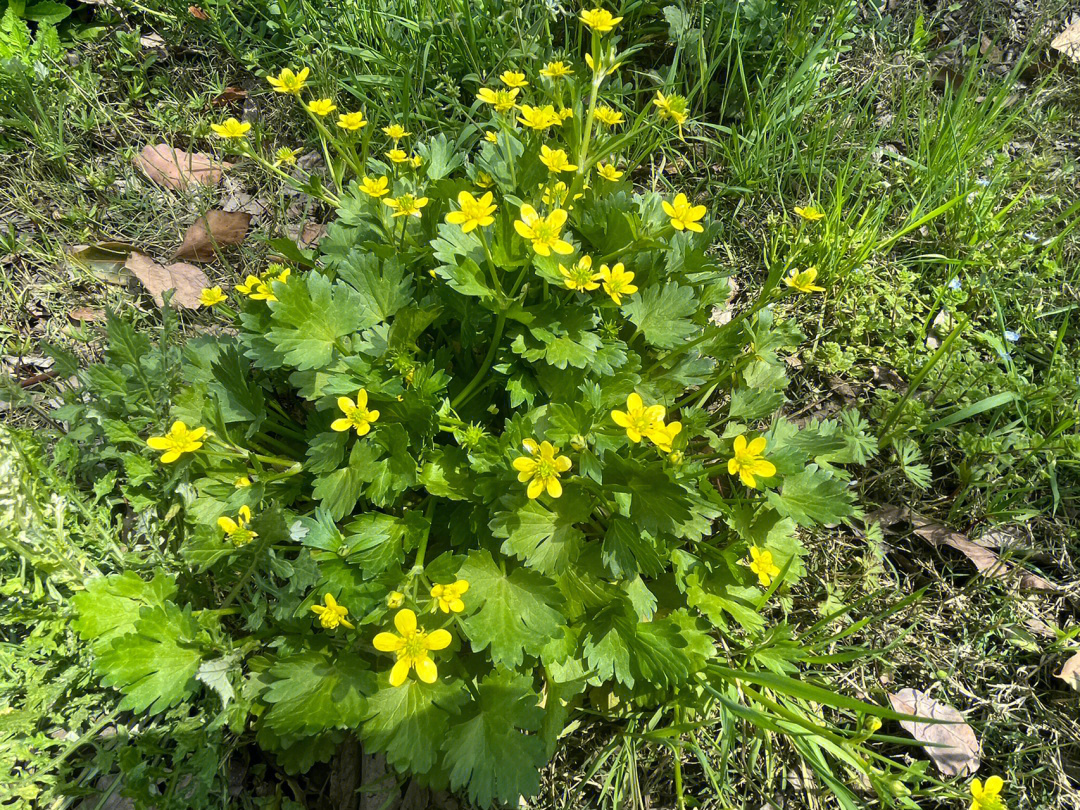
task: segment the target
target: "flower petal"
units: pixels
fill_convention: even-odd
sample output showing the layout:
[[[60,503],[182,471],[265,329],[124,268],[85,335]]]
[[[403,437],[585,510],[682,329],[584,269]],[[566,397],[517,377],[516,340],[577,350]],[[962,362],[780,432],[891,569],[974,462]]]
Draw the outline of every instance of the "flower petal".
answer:
[[[331,424],[331,429],[338,432],[348,431],[352,427],[352,423],[348,419],[342,418],[334,420]]]
[[[356,406],[350,398],[342,396],[337,399],[337,404],[340,410],[347,415],[356,410]]]
[[[736,454],[741,454],[747,449],[747,441],[745,435],[741,434],[736,436],[733,442],[733,449]]]
[[[754,455],[759,455],[763,453],[767,445],[767,441],[764,436],[760,436],[750,441],[746,448],[749,454]]]
[[[529,499],[537,499],[544,489],[544,480],[540,478],[533,478],[530,483],[527,489],[527,495]]]
[[[553,498],[560,498],[563,492],[563,488],[560,482],[557,478],[552,477],[552,478],[547,479],[546,488],[549,495]]]
[[[437,665],[429,658],[426,657],[415,661],[415,666],[417,674],[422,682],[429,684],[436,682],[438,676]]]
[[[442,650],[449,646],[452,642],[452,636],[446,629],[439,629],[430,633],[425,640],[425,646],[430,650]]]
[[[378,650],[384,652],[395,652],[401,649],[404,645],[404,639],[398,636],[388,632],[380,632],[373,638],[373,646]],[[313,610],[317,607],[322,606],[313,606]]]
[[[395,663],[390,674],[390,685],[396,687],[402,685],[407,678],[410,669],[412,665],[411,659],[406,658],[402,658]]]
[[[412,610],[407,608],[399,611],[394,618],[394,624],[403,637],[415,632],[417,625],[416,615]]]

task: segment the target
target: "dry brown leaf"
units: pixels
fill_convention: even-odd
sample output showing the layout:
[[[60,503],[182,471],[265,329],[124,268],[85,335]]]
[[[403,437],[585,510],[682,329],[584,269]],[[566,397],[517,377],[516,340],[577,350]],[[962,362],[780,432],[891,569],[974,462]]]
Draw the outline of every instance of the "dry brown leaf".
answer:
[[[1074,62],[1080,62],[1080,17],[1078,17],[1055,37],[1051,43],[1051,47],[1060,52]]]
[[[124,284],[125,280],[121,272],[128,257],[135,248],[132,244],[121,242],[103,242],[93,245],[77,245],[68,252],[68,258],[71,263],[81,269],[89,271],[94,277],[103,282],[117,285]]]
[[[964,554],[976,567],[982,573],[988,576],[1004,579],[1011,575],[1012,566],[1001,559],[994,551],[971,541],[964,535],[905,508],[887,506],[868,516],[867,520],[889,525],[902,521],[910,522],[916,534],[936,546],[946,545]],[[1059,591],[1060,587],[1039,576],[1021,569],[1019,584],[1021,588],[1044,591]]]
[[[197,19],[204,20],[208,20],[209,16],[202,8],[196,5],[191,5],[187,8],[190,14]]]
[[[69,318],[75,321],[84,322],[89,322],[98,321],[104,318],[105,314],[103,310],[85,307],[76,307],[69,311]]]
[[[919,741],[932,744],[924,749],[941,773],[949,777],[975,774],[980,765],[981,748],[978,740],[963,714],[954,708],[935,699],[916,689],[907,688],[888,695],[896,712],[944,721],[940,723],[927,723],[912,721],[900,721],[900,725]]]
[[[210,155],[203,153],[189,153],[181,149],[175,149],[163,143],[155,145],[147,145],[134,159],[134,165],[153,181],[168,188],[180,191],[186,190],[192,185],[216,186],[220,182],[224,170],[231,165],[217,161]]]
[[[183,242],[174,255],[174,259],[197,261],[209,261],[215,257],[215,245],[219,248],[226,246],[240,244],[246,236],[252,216],[249,212],[229,212],[218,210],[211,210],[189,227],[185,235]]]
[[[175,290],[171,303],[176,306],[192,309],[200,308],[199,295],[203,289],[210,286],[209,280],[200,268],[193,265],[181,262],[164,266],[141,253],[132,253],[125,266],[142,284],[151,295],[158,306],[162,306],[164,302],[162,294],[169,289]]]
[[[305,249],[317,246],[327,232],[327,225],[313,222],[305,222],[300,232],[298,242],[301,248]]]
[[[212,107],[223,107],[246,99],[248,95],[248,91],[237,87],[229,86],[220,94],[210,101]]]
[[[1077,691],[1080,691],[1080,652],[1076,652],[1066,661],[1061,670],[1056,676],[1066,682],[1068,686]]]

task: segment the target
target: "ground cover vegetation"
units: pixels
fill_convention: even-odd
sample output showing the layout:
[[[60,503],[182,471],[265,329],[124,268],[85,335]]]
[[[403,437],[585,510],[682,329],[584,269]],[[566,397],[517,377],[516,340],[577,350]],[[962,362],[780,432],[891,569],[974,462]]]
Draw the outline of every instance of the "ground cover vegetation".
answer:
[[[542,3],[203,3],[157,2],[89,7],[7,4],[0,25],[2,211],[4,427],[0,440],[0,560],[4,573],[0,763],[4,807],[590,806],[1071,807],[1078,800],[1076,558],[1079,369],[1075,358],[1077,74],[1063,5],[881,8],[835,0],[568,8]]]

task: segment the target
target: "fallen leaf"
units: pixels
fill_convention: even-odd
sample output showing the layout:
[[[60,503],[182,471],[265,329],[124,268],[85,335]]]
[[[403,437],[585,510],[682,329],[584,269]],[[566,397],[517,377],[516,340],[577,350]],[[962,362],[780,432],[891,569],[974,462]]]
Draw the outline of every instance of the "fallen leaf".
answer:
[[[197,5],[191,5],[187,8],[190,14],[197,19],[204,20],[209,20],[209,15]]]
[[[1080,691],[1080,652],[1076,652],[1066,661],[1061,670],[1056,676],[1066,682],[1068,686],[1077,691]]]
[[[1055,37],[1051,43],[1051,47],[1060,52],[1074,62],[1080,62],[1080,17],[1078,17]]]
[[[248,95],[248,91],[238,87],[229,86],[221,93],[210,101],[212,107],[223,107],[246,99]]]
[[[88,245],[74,246],[67,254],[70,263],[79,268],[90,272],[94,277],[102,282],[119,285],[124,284],[125,280],[121,272],[128,257],[135,247],[128,243],[111,241]]]
[[[210,155],[203,153],[189,153],[181,149],[175,149],[163,143],[155,145],[147,145],[134,159],[134,165],[153,181],[165,187],[180,191],[186,190],[192,185],[216,186],[221,180],[224,170],[230,167],[230,164],[217,161]]]
[[[220,247],[239,244],[243,241],[247,233],[252,217],[251,213],[211,210],[189,227],[186,233],[182,244],[174,254],[174,259],[197,261],[209,261],[215,257],[215,246]]]
[[[867,520],[885,525],[906,521],[912,524],[915,533],[935,546],[946,545],[962,553],[985,575],[1005,580],[1011,575],[1012,566],[1001,559],[994,551],[971,541],[963,534],[918,514],[906,508],[887,506],[868,516]],[[1021,569],[1019,584],[1021,588],[1044,591],[1060,592],[1060,587],[1039,576]]]
[[[871,369],[873,376],[873,382],[880,387],[898,391],[902,394],[906,392],[908,386],[900,375],[893,369],[886,367],[871,365]]]
[[[98,321],[104,318],[104,310],[96,309],[85,307],[75,307],[68,314],[70,319],[81,322],[89,322]]]
[[[900,725],[918,741],[931,744],[924,749],[941,773],[949,777],[973,775],[980,766],[981,749],[978,739],[963,714],[954,708],[935,699],[916,689],[908,688],[895,693],[889,693],[890,702],[896,712],[943,721],[939,723],[928,723],[913,721],[900,721]]]
[[[210,286],[209,280],[200,268],[184,262],[174,263],[164,266],[145,255],[137,252],[130,255],[125,266],[142,284],[151,295],[158,306],[162,306],[164,302],[162,294],[169,289],[176,290],[170,302],[174,305],[194,310],[200,307],[199,295],[203,289]]]

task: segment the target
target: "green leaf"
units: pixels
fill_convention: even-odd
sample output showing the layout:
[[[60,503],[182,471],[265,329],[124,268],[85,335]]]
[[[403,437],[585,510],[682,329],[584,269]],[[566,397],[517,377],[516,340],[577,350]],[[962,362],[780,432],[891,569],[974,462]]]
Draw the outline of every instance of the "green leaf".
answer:
[[[286,362],[299,370],[319,368],[328,365],[335,349],[343,338],[379,322],[380,316],[372,307],[371,301],[343,282],[331,283],[329,279],[317,272],[310,272],[304,276],[290,280],[285,284],[274,284],[277,302],[270,302],[273,326],[266,336],[284,356]]]
[[[428,179],[434,181],[446,177],[455,169],[462,165],[462,151],[449,143],[445,134],[441,133],[425,142],[417,143],[416,150],[424,162],[425,169]]]
[[[677,532],[679,526],[691,517],[689,496],[686,491],[672,481],[661,463],[626,459],[610,453],[605,456],[604,483],[612,492],[628,493],[631,497],[628,517],[636,524],[653,533],[668,532]]]
[[[351,512],[360,496],[364,485],[378,474],[381,449],[369,442],[359,439],[353,446],[346,467],[316,477],[313,486],[312,497],[317,500],[333,515],[336,520],[340,520]]]
[[[659,348],[674,348],[701,328],[687,318],[698,310],[698,304],[693,289],[672,281],[662,287],[656,286],[650,287],[630,299],[622,309],[627,317],[641,332],[648,343]]]
[[[530,500],[515,510],[497,512],[488,525],[495,537],[505,539],[502,548],[503,553],[514,555],[542,574],[559,574],[576,561],[582,549],[584,534],[573,524],[587,520],[591,505],[587,497],[566,491],[563,496],[555,501],[551,510],[535,500]]]
[[[648,533],[637,527],[628,519],[618,516],[611,517],[603,542],[602,551],[604,563],[615,578],[629,578],[639,573],[649,576],[657,576],[663,572],[663,563],[657,550],[655,541]]]
[[[379,506],[386,507],[395,503],[399,495],[416,484],[417,476],[417,463],[408,452],[408,437],[402,424],[391,424],[378,425],[370,439],[372,444],[382,448],[381,458],[368,479],[369,484],[365,493],[372,502]]]
[[[230,701],[235,698],[235,693],[231,682],[228,676],[236,663],[236,659],[232,655],[213,660],[205,661],[200,665],[195,677],[201,682],[218,694],[222,701],[223,710],[227,708]]]
[[[450,726],[443,744],[444,756],[452,790],[466,788],[471,801],[483,808],[497,801],[507,804],[516,804],[521,796],[530,797],[540,789],[539,769],[545,762],[544,744],[540,736],[533,733],[540,728],[544,715],[529,676],[506,672],[495,672],[487,676],[477,687],[477,699],[466,706],[459,720]]]
[[[412,677],[399,687],[390,686],[387,679],[382,677],[379,690],[368,699],[369,713],[364,721],[362,736],[365,748],[384,753],[388,763],[401,770],[407,770],[414,774],[424,774],[431,770],[438,761],[440,747],[445,739],[450,720],[464,702],[465,694],[459,682],[438,681],[433,684],[425,684]]]
[[[412,300],[412,284],[411,275],[406,274],[400,261],[395,259],[382,261],[372,253],[363,253],[358,249],[353,249],[344,261],[335,266],[339,277],[359,293],[361,306],[375,318],[374,323],[366,323],[363,328],[388,320]]]
[[[450,446],[437,447],[428,454],[428,458],[422,470],[419,481],[432,495],[453,500],[467,500],[471,497],[472,489],[467,454],[461,448]]]
[[[269,671],[274,679],[262,697],[270,706],[263,721],[279,734],[305,733],[314,734],[331,728],[356,728],[368,713],[367,697],[376,690],[376,677],[364,659],[354,653],[343,650],[330,651],[310,650],[292,655],[276,662]]]
[[[145,607],[164,607],[166,601],[177,592],[174,577],[157,572],[149,583],[130,570],[123,573],[88,580],[85,591],[76,594],[71,598],[78,614],[72,625],[83,641],[93,641],[98,645],[117,637],[133,632],[141,609]]]
[[[118,706],[123,710],[156,714],[191,697],[197,685],[194,679],[204,656],[194,642],[198,629],[189,612],[182,612],[175,604],[167,603],[162,607],[146,607],[141,610],[132,634],[115,637],[101,649],[95,662],[95,668],[102,673],[102,684],[120,689],[125,695]]]
[[[498,665],[511,668],[518,666],[526,655],[536,656],[550,638],[559,635],[563,617],[555,607],[562,602],[558,591],[551,581],[537,572],[518,567],[508,575],[501,570],[487,550],[474,550],[462,566],[457,576],[470,582],[467,606],[477,608],[464,622],[464,629],[477,652],[490,646],[492,660]]]
[[[49,0],[43,0],[30,6],[26,7],[22,15],[24,19],[54,25],[66,19],[72,12],[71,7]]]
[[[769,490],[767,496],[770,503],[781,514],[792,518],[797,523],[804,526],[835,523],[853,513],[852,495],[844,481],[820,469],[815,465],[810,465],[803,472],[785,477],[780,492]]]

